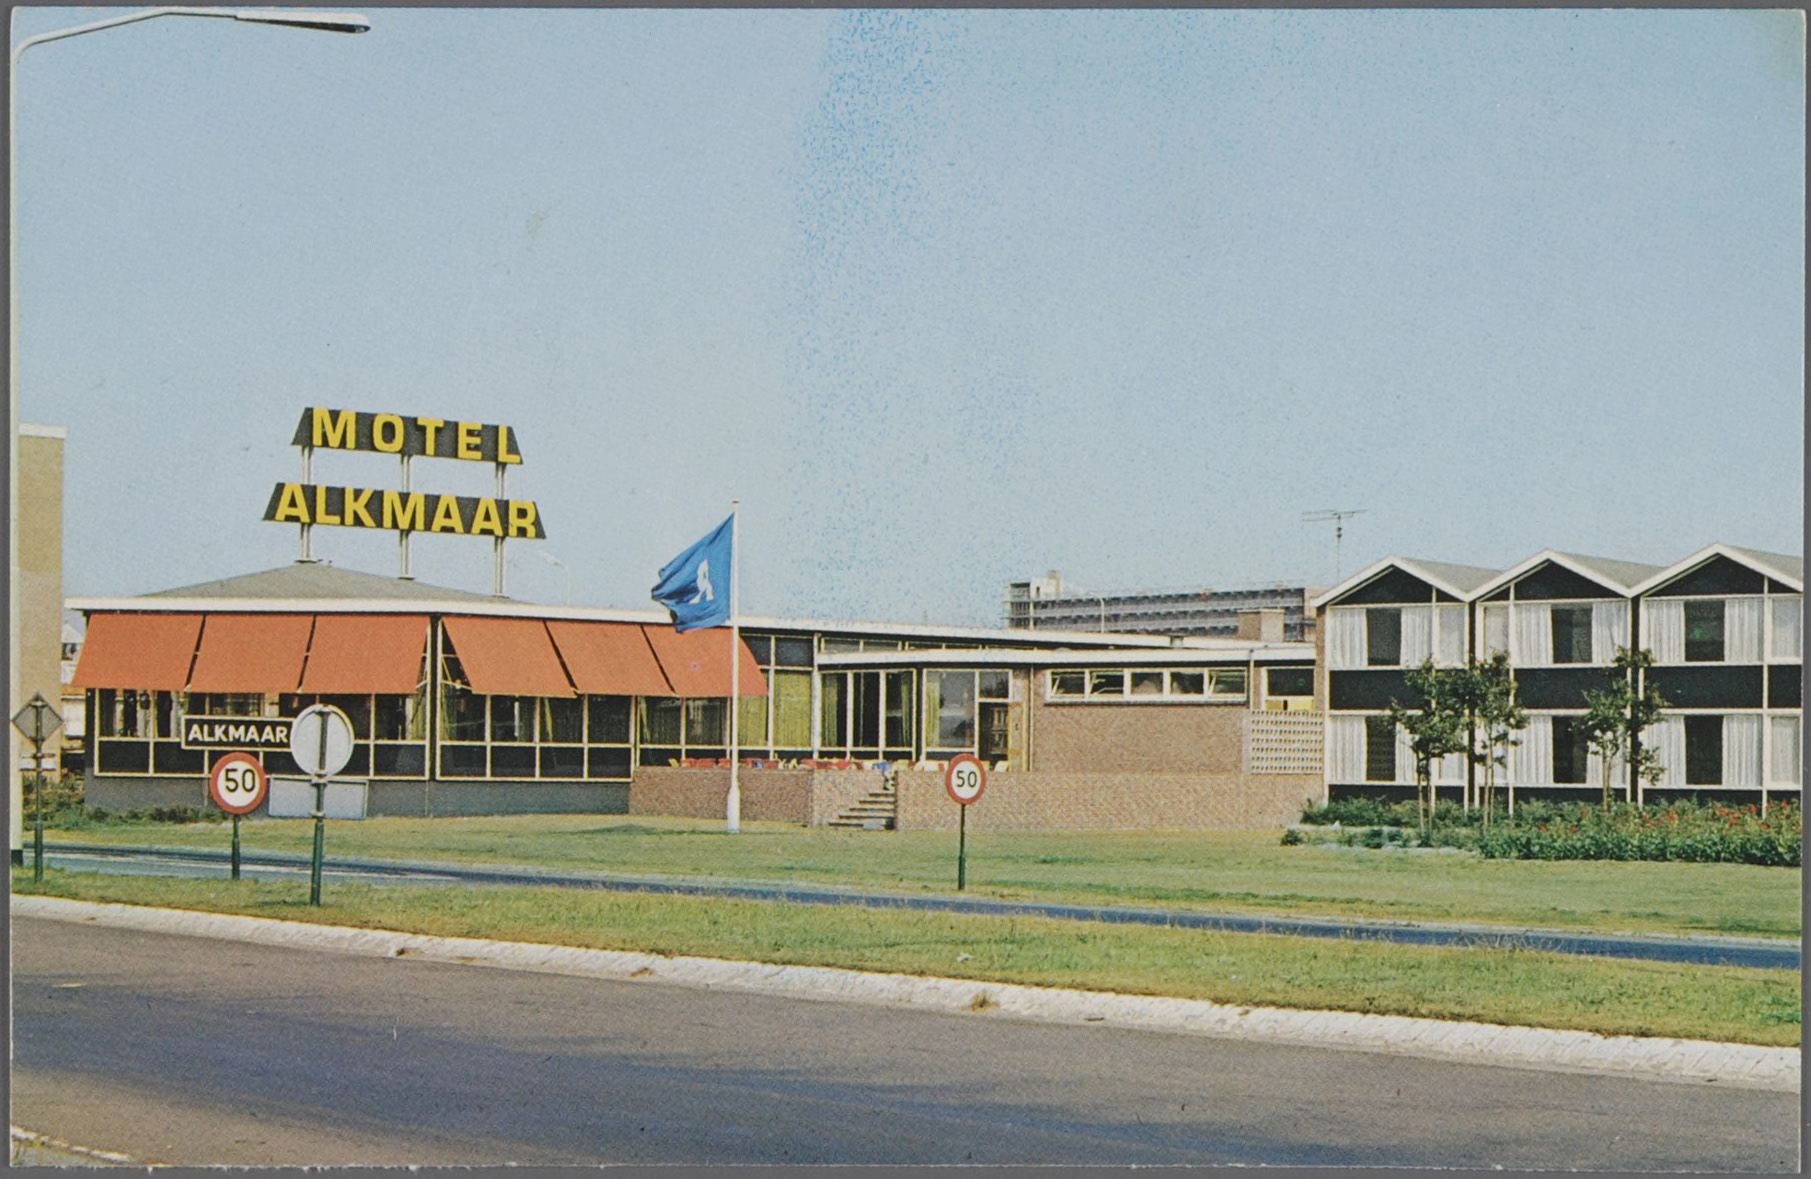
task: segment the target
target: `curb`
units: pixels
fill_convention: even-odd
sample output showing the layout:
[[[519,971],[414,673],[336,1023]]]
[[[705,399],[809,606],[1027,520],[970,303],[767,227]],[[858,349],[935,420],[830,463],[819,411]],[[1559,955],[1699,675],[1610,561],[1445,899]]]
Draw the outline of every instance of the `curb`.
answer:
[[[1101,1026],[1411,1056],[1464,1063],[1578,1072],[1793,1092],[1800,1091],[1800,1053],[1797,1049],[1436,1020],[1423,1018],[1229,1005],[1206,1001],[940,978],[401,933],[240,916],[14,895],[10,911],[22,916],[303,949],[420,960],[811,999],[908,1007],[952,1013],[977,1013],[1044,1022]]]

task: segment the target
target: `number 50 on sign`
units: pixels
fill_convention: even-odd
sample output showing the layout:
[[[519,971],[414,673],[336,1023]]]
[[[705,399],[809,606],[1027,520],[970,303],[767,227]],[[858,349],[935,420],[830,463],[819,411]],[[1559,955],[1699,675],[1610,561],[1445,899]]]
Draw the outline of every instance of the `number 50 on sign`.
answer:
[[[264,801],[268,788],[268,779],[263,766],[254,756],[243,752],[226,753],[215,761],[209,777],[210,796],[219,809],[229,814],[242,815],[254,811]]]

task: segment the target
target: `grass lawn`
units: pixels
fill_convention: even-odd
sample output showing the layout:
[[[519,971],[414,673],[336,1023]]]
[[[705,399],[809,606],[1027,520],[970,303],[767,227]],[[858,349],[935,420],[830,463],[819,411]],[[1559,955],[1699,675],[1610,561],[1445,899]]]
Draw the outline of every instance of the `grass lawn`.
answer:
[[[29,869],[14,869],[14,892],[227,912],[370,928],[1048,985],[1215,1000],[1225,1003],[1342,1010],[1784,1046],[1800,1042],[1800,981],[1796,972],[1589,959],[1514,949],[1434,949],[1361,942],[1082,924],[1042,919],[874,911],[550,888],[414,888],[335,884],[325,889],[319,909],[307,906],[307,881],[264,882],[113,876],[48,870],[42,888],[33,886]]]
[[[1801,873],[1795,869],[1719,864],[1486,860],[1470,852],[1377,850],[1305,845],[1284,848],[1274,833],[969,833],[968,889],[974,896],[1205,909],[1258,914],[1354,916],[1413,921],[1452,921],[1607,932],[1735,933],[1797,938],[1801,931]],[[730,837],[720,822],[599,815],[553,815],[421,820],[394,818],[327,822],[327,857],[432,860],[691,877],[789,881],[916,893],[953,893],[958,843],[954,832],[857,832],[752,822]],[[46,838],[97,843],[228,849],[231,828],[218,822],[181,825],[149,823],[49,831]],[[311,852],[310,820],[255,820],[243,824],[242,845],[249,851]]]

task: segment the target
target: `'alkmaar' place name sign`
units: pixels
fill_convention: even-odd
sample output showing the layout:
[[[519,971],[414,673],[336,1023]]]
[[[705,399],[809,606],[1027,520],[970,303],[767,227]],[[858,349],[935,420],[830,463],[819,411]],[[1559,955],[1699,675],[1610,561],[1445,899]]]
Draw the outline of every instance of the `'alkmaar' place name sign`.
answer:
[[[279,750],[288,750],[291,726],[290,718],[220,717],[195,715],[184,718],[181,728],[181,747],[192,749]]]
[[[517,539],[545,539],[545,533],[533,501],[284,482],[275,485],[263,517],[265,521]]]

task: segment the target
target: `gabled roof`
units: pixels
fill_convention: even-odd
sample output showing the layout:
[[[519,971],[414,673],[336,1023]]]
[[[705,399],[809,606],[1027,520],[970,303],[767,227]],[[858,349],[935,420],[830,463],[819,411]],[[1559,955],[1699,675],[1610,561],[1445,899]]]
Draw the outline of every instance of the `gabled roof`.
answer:
[[[1619,594],[1633,595],[1637,584],[1661,570],[1660,566],[1568,553],[1546,548],[1493,578],[1478,588],[1478,596],[1482,597],[1520,578],[1547,563],[1556,564]]]
[[[1718,543],[1714,543],[1672,565],[1658,569],[1634,588],[1635,593],[1645,593],[1668,582],[1717,557],[1725,557],[1789,585],[1798,591],[1803,592],[1803,557],[1770,553]]]
[[[344,599],[363,600],[494,601],[486,595],[336,567],[322,562],[297,562],[275,569],[143,595],[148,598],[216,599],[225,600],[260,599]]]
[[[1311,603],[1317,610],[1369,582],[1392,568],[1403,570],[1462,601],[1469,601],[1477,593],[1477,588],[1496,575],[1495,570],[1463,565],[1392,556],[1384,558],[1316,597]]]

